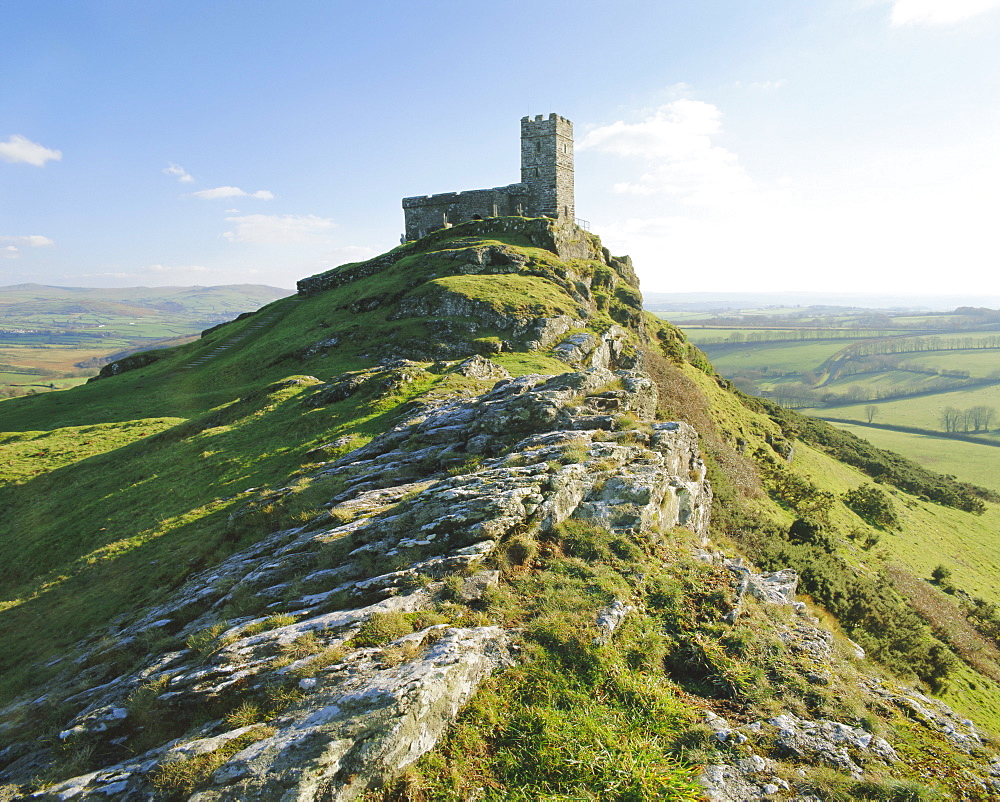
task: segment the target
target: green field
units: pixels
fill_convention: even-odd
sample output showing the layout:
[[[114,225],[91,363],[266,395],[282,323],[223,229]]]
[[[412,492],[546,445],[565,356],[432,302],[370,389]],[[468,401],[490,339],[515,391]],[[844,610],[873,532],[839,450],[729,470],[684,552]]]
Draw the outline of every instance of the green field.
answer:
[[[865,439],[877,446],[897,452],[934,471],[959,476],[974,483],[1000,492],[1000,449],[992,446],[939,437],[880,429],[860,425],[834,424],[839,428]]]
[[[750,370],[779,373],[790,372],[801,374],[814,369],[845,347],[845,340],[822,340],[805,342],[746,344],[741,345],[707,346],[703,347],[717,369],[725,375],[732,372]]]
[[[965,412],[977,406],[997,410],[996,419],[985,424],[949,423],[946,427],[955,432],[1000,428],[1000,312],[982,309],[965,309],[952,313],[910,313],[887,310],[866,310],[821,307],[790,309],[752,309],[724,313],[686,310],[677,320],[687,336],[704,351],[718,371],[732,381],[739,389],[812,414],[868,422],[867,406],[876,404],[875,422],[944,431],[943,413],[950,407]]]
[[[917,500],[893,490],[896,507],[904,523],[899,529],[881,531],[881,542],[874,551],[866,551],[846,539],[842,542],[859,566],[866,570],[879,568],[878,562],[890,559],[900,563],[919,577],[929,577],[935,566],[943,564],[953,569],[957,585],[968,592],[1000,604],[1000,589],[995,578],[1000,559],[1000,505],[989,504],[984,514],[975,516],[940,505]],[[859,477],[856,471],[811,449],[799,447],[795,457],[796,467],[814,478],[817,484],[840,495],[859,484]],[[841,531],[846,531],[852,518],[848,515],[836,521]],[[949,449],[951,466],[961,459],[957,450]],[[1000,450],[987,446],[979,447],[995,453],[1000,460]],[[981,457],[978,470],[987,470],[986,459]]]
[[[804,413],[820,417],[832,417],[861,422],[867,422],[866,406],[875,406],[875,423],[900,425],[943,432],[941,417],[946,408],[966,409],[978,406],[984,406],[1000,410],[1000,383],[971,390],[944,392],[919,397],[818,408],[802,409]],[[979,436],[997,437],[1000,441],[1000,435],[993,429],[988,433],[980,431]]]
[[[904,360],[900,366],[910,370],[966,370],[974,378],[1000,378],[1000,356],[996,349],[976,349],[974,350],[955,350],[915,355]]]
[[[203,330],[284,295],[284,290],[256,285],[237,285],[222,287],[184,287],[100,289],[64,288],[27,284],[0,288],[0,398],[63,389],[82,383],[111,358],[117,358],[131,352],[184,344]]]

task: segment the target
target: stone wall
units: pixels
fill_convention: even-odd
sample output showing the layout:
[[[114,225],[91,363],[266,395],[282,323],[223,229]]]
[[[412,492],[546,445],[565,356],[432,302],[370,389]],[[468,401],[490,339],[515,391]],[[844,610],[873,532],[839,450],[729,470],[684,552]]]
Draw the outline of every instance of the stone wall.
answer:
[[[572,222],[575,214],[573,162],[573,130],[571,121],[552,113],[547,119],[538,114],[535,118],[524,117],[521,121],[521,182],[500,187],[404,198],[405,240],[418,239],[436,230],[467,221],[506,216],[545,217]]]
[[[503,187],[406,198],[402,201],[405,219],[405,239],[410,240],[421,238],[434,231],[471,220],[518,215],[537,216],[530,213],[534,205],[530,187],[524,184],[513,184]]]

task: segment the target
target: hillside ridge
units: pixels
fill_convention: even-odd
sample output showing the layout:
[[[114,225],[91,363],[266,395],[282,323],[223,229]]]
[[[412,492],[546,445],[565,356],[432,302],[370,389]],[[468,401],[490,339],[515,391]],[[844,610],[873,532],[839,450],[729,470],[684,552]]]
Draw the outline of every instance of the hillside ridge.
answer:
[[[0,548],[4,585],[0,622],[24,657],[0,656],[0,798],[322,799],[531,798],[556,795],[630,799],[930,799],[941,793],[974,798],[1000,792],[1000,760],[988,729],[930,695],[917,677],[942,689],[955,668],[950,650],[880,577],[865,553],[834,537],[845,522],[876,528],[817,481],[820,468],[859,488],[871,479],[829,454],[854,455],[852,440],[827,441],[792,414],[734,392],[674,327],[645,315],[630,260],[611,256],[593,234],[547,221],[506,218],[464,224],[300,282],[299,297],[205,332],[199,341],[125,367],[62,397],[11,401]],[[890,505],[934,515],[932,491],[960,507],[967,491],[904,468],[893,465]],[[44,472],[13,458],[46,448]],[[803,585],[842,621],[795,596]],[[86,484],[88,497],[70,500],[57,489]],[[271,329],[258,326],[278,305],[285,310]],[[869,466],[888,458],[859,450]]]

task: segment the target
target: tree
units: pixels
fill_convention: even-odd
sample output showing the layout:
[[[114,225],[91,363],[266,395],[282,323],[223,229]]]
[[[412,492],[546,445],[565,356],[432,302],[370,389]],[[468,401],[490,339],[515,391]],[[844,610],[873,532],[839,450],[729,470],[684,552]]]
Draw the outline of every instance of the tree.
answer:
[[[931,575],[933,580],[938,583],[942,583],[950,578],[951,574],[951,570],[945,566],[940,564],[934,568]]]
[[[871,424],[876,416],[878,409],[875,405],[866,405],[864,408],[865,415],[868,423]]]
[[[957,432],[964,417],[964,413],[953,407],[948,407],[940,414],[940,419],[944,432]]]
[[[983,406],[977,406],[968,410],[966,414],[969,423],[975,432],[988,429],[992,423],[996,414],[994,408]]]

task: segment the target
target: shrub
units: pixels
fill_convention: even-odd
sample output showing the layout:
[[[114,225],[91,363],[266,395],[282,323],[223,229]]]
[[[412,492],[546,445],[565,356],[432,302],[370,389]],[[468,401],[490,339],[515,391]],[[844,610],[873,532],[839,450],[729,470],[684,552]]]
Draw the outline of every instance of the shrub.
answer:
[[[788,532],[788,539],[794,543],[808,543],[828,553],[833,553],[836,547],[834,538],[828,533],[820,522],[811,518],[798,518],[791,525]]]
[[[893,502],[889,494],[872,485],[862,485],[844,494],[843,499],[844,503],[857,514],[869,523],[887,529],[898,528],[901,523]]]
[[[585,440],[577,438],[567,443],[563,448],[559,460],[564,465],[582,463],[586,461],[588,457],[588,446]]]
[[[771,401],[737,392],[738,399],[750,409],[766,414],[780,426],[787,437],[790,433],[809,445],[820,448],[839,460],[859,469],[874,479],[890,484],[902,490],[940,504],[977,514],[985,512],[985,501],[1000,501],[1000,495],[993,491],[957,480],[952,476],[935,473],[894,452],[878,448],[866,441],[820,420],[783,408]]]
[[[948,648],[933,636],[929,627],[913,608],[903,600],[884,576],[869,577],[859,573],[842,558],[832,556],[823,549],[811,543],[794,543],[774,537],[774,526],[770,521],[748,519],[748,525],[738,535],[751,552],[759,566],[772,570],[790,567],[799,573],[801,590],[811,595],[837,618],[850,635],[858,641],[871,657],[904,672],[911,672],[939,688],[953,667],[953,658]]]
[[[536,542],[527,535],[517,535],[504,544],[504,553],[507,563],[512,566],[520,566],[528,564],[534,559],[538,552],[538,547]]]
[[[605,562],[610,560],[612,556],[610,542],[612,538],[612,534],[607,528],[591,522],[577,519],[567,519],[553,528],[552,537],[562,543],[565,550],[572,555],[591,562]]]
[[[218,637],[230,627],[228,621],[222,621],[212,626],[189,635],[185,642],[186,647],[202,657],[207,657],[225,645]]]
[[[241,632],[239,637],[248,637],[295,623],[295,616],[288,614],[276,614],[259,621],[254,622],[246,626]]]
[[[353,640],[360,646],[380,646],[413,631],[412,624],[405,614],[400,612],[390,612],[380,613],[376,612],[361,627]]]

